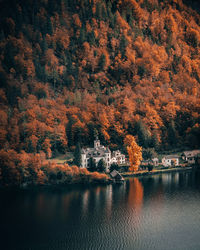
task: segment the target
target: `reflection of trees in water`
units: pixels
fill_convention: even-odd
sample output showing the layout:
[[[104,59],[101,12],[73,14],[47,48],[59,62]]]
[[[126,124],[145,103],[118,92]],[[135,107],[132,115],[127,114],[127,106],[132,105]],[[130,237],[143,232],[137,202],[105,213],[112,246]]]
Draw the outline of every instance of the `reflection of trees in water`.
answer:
[[[129,181],[129,186],[128,201],[128,205],[133,208],[138,212],[140,212],[143,202],[143,187],[141,183],[138,178],[133,178],[133,179]]]
[[[159,175],[147,177],[141,180],[144,188],[144,197],[145,201],[149,203],[153,208],[153,210],[157,213],[159,213],[163,203],[163,193],[166,187],[168,187],[169,183],[170,180],[171,182],[171,177],[167,176],[166,177],[164,174],[160,175]]]

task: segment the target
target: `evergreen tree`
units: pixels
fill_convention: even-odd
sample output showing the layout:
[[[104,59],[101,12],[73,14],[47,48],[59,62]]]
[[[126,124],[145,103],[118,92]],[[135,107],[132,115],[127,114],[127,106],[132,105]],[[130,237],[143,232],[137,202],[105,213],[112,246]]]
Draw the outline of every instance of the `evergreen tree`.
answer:
[[[142,121],[139,121],[136,125],[136,134],[138,135],[139,145],[145,148],[148,148],[151,140],[150,133],[146,126],[144,125]]]
[[[106,63],[106,59],[104,54],[102,54],[99,60],[99,68],[100,70],[104,70],[105,65]]]
[[[128,44],[128,42],[124,35],[122,35],[122,37],[120,41],[120,50],[123,58],[125,56],[126,48]]]
[[[98,172],[105,172],[106,170],[106,165],[104,160],[103,159],[99,159],[101,160],[98,162],[97,168]]]
[[[156,157],[157,155],[157,154],[153,148],[146,148],[148,149],[143,149],[142,152],[143,159],[147,160],[151,160],[151,159]]]
[[[43,39],[40,46],[41,46],[42,52],[44,54],[48,48],[48,47],[45,37],[43,37]]]
[[[72,118],[71,117],[70,115],[69,120],[69,121],[66,127],[66,132],[68,143],[68,145],[69,149],[73,144],[73,139],[72,130],[72,126],[74,122]]]
[[[86,40],[86,33],[84,25],[83,27],[81,27],[80,31],[79,40],[81,44],[85,42]]]
[[[81,150],[80,143],[78,142],[75,149],[74,154],[74,164],[79,167],[81,166]]]
[[[91,158],[93,157],[89,158],[89,166],[88,170],[92,172],[95,172],[97,170],[96,165],[96,164],[93,158]]]
[[[158,150],[159,148],[159,142],[158,137],[156,133],[154,133],[151,138],[150,147],[155,148],[153,149]]]
[[[95,40],[95,35],[93,29],[92,31],[88,33],[88,41],[90,44],[91,45],[95,45],[96,41]]]
[[[172,120],[169,125],[168,130],[168,140],[169,146],[173,147],[177,145],[177,132],[176,130],[174,121]]]
[[[4,40],[5,39],[5,35],[3,29],[0,31],[0,41]]]
[[[103,5],[101,11],[102,12],[102,16],[104,21],[107,21],[108,17],[107,11]]]
[[[112,163],[110,167],[110,172],[112,172],[114,170],[119,171],[119,165],[115,163]]]
[[[97,19],[97,20],[101,20],[102,16],[102,7],[101,2],[97,2],[96,7],[96,11],[95,15]]]
[[[47,27],[46,30],[47,28],[46,32],[50,35],[54,34],[53,33],[53,27],[52,22],[50,17],[48,15],[47,24],[46,23]]]

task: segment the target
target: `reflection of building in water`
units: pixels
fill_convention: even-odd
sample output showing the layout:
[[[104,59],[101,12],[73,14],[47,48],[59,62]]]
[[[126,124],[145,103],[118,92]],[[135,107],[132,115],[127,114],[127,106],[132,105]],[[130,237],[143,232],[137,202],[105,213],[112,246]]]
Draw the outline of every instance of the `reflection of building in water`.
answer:
[[[133,207],[137,212],[140,212],[143,202],[143,187],[141,183],[138,179],[139,178],[133,178],[129,183],[129,187],[128,202],[129,206]]]
[[[112,197],[113,187],[114,186],[111,185],[107,186],[107,187],[105,191],[106,193],[106,213],[107,219],[110,219],[112,212],[112,201],[113,203]]]
[[[172,183],[174,186],[178,186],[179,184],[179,173],[172,173]]]
[[[162,182],[165,186],[170,183],[171,183],[171,174],[163,174],[162,177]]]
[[[88,204],[89,194],[89,190],[86,190],[83,194],[82,199],[83,197],[82,202],[82,207],[83,211],[82,211],[84,216],[87,214],[88,210]]]

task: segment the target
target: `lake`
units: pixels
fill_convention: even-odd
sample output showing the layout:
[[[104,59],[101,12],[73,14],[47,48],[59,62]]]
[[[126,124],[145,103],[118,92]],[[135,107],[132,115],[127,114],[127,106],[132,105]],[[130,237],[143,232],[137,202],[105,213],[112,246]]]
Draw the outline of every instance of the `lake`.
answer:
[[[106,186],[93,186],[89,187],[79,186],[75,186],[63,188],[51,189],[7,191],[0,191],[0,229],[1,241],[0,249],[5,250],[9,249],[18,250],[18,249],[41,250],[49,249],[56,250],[73,249],[77,250],[82,249],[115,249],[128,249],[141,250],[145,249],[164,250],[170,249],[177,250],[200,250],[200,171],[185,171],[187,172],[169,173],[158,175],[139,178],[130,178],[123,184],[114,184]]]

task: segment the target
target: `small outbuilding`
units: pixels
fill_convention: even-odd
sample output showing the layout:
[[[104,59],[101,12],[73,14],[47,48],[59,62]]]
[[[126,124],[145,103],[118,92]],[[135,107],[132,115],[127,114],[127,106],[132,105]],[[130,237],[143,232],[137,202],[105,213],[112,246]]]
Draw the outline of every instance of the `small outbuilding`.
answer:
[[[181,155],[183,160],[190,164],[195,164],[196,159],[200,153],[200,150],[192,150],[188,151],[184,151],[182,155]]]
[[[122,176],[117,170],[112,170],[114,171],[110,172],[110,175],[113,180],[117,183],[121,183],[124,182],[124,178]]]

